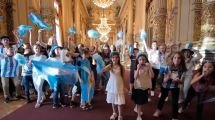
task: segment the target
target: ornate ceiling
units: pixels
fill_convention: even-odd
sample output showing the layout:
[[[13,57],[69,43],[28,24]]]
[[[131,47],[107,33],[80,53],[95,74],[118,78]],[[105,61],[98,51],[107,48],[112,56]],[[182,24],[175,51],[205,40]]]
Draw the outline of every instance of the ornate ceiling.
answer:
[[[90,18],[89,17],[88,24],[91,26],[89,27],[95,28],[100,22],[100,18],[104,15],[106,18],[107,16],[108,23],[112,28],[113,31],[117,23],[118,19],[118,15],[120,11],[121,6],[122,6],[125,1],[126,0],[116,0],[113,5],[112,5],[109,7],[105,9],[100,8],[95,5],[92,0],[83,0],[83,2],[88,11],[89,16]]]

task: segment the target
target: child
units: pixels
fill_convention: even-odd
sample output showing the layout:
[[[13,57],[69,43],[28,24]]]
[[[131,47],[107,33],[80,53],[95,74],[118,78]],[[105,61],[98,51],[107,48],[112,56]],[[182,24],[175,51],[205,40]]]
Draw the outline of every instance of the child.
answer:
[[[39,108],[41,104],[45,99],[45,95],[42,89],[43,88],[44,80],[45,79],[40,78],[39,74],[38,74],[34,68],[33,66],[32,71],[32,73],[34,86],[37,92],[37,101],[35,105],[35,108]],[[34,55],[30,56],[30,60],[37,60],[35,61],[45,60],[47,57],[44,55],[42,55],[41,50],[41,46],[37,44],[36,43],[33,47]]]
[[[112,105],[113,113],[110,118],[111,120],[115,120],[117,116],[116,110],[115,108],[117,104],[118,108],[118,120],[122,120],[122,105],[125,104],[124,87],[124,83],[123,79],[124,73],[124,69],[122,65],[120,64],[120,60],[119,53],[117,52],[112,52],[111,55],[111,59],[112,63],[108,65],[104,68],[103,67],[103,72],[110,70],[110,77],[108,82],[107,85],[106,89],[107,93],[107,97],[106,99],[107,103],[111,103]]]
[[[184,55],[186,67],[187,67],[187,70],[183,79],[184,83],[183,81],[184,84],[182,85],[181,92],[180,96],[179,103],[183,102],[183,101],[187,96],[188,91],[190,87],[190,83],[192,79],[193,73],[194,68],[199,61],[202,57],[202,55],[198,52],[200,51],[192,49],[186,48],[182,50],[182,54]],[[194,54],[196,54],[196,55],[194,58]]]
[[[137,56],[138,63],[137,64],[137,69],[135,70],[134,79],[134,87],[132,93],[132,99],[135,103],[136,105],[136,109],[134,110],[138,113],[137,120],[142,120],[141,115],[141,106],[146,103],[148,102],[148,90],[152,87],[151,80],[152,76],[153,78],[153,73],[151,65],[150,65],[148,60],[145,54],[141,53],[140,52]],[[136,110],[137,108],[137,111]]]
[[[160,62],[159,58],[160,60],[159,55],[159,50],[157,50],[157,41],[153,41],[152,44],[152,49],[148,48],[145,41],[144,40],[143,44],[146,50],[150,64],[152,65],[153,73],[154,73],[154,77],[152,79],[152,85],[151,96],[154,96],[154,92],[156,87],[156,83],[159,73]]]
[[[82,60],[80,62],[80,75],[81,79],[80,83],[81,89],[81,108],[84,110],[88,110],[92,109],[92,106],[91,101],[93,97],[94,91],[94,87],[95,85],[93,73],[91,68],[91,64],[88,58],[90,57],[90,52],[86,47],[84,50],[83,48]]]
[[[155,117],[159,117],[161,113],[161,111],[165,102],[165,98],[168,96],[168,92],[171,91],[172,95],[172,118],[173,120],[178,119],[178,105],[179,93],[179,89],[178,84],[181,84],[182,82],[182,80],[181,79],[184,74],[184,73],[186,70],[185,62],[182,55],[178,52],[173,55],[171,66],[170,64],[169,68],[168,66],[169,72],[164,74],[164,80],[161,89],[161,96],[158,103],[157,109],[153,115]]]
[[[30,61],[30,56],[32,55],[32,51],[30,46],[29,44],[25,44],[24,47],[25,51],[24,49],[24,57],[26,62],[22,65],[22,82],[24,85],[25,94],[27,98],[26,99],[27,101],[25,102],[30,103],[31,99],[30,101],[30,92],[29,94],[30,86],[30,82],[33,86],[32,70],[32,65]],[[34,86],[33,87],[34,89]]]
[[[197,104],[196,119],[198,120],[202,120],[203,104],[205,103],[203,103],[206,97],[208,91],[210,84],[211,86],[215,79],[215,65],[211,62],[208,61],[204,63],[203,64],[196,74],[194,76],[191,82],[192,88],[191,86],[188,92],[187,96],[183,104],[180,108],[178,112],[181,113],[186,109],[188,105],[195,96],[197,96]]]
[[[5,49],[5,54],[0,54],[1,66],[1,80],[3,89],[4,97],[4,102],[7,103],[10,101],[9,86],[9,79],[13,79],[12,80],[15,86],[16,90],[16,98],[23,98],[20,93],[21,91],[20,84],[20,80],[18,78],[19,68],[19,64],[17,59],[15,59],[14,54],[14,49],[11,47],[9,47]]]
[[[132,90],[134,82],[134,72],[136,64],[137,58],[136,60],[137,56],[136,56],[139,51],[139,49],[138,48],[134,48],[134,50],[133,54],[130,55],[130,59],[131,63],[130,68],[130,79],[129,83],[130,81],[129,88],[130,88],[129,93],[130,95],[132,92]]]
[[[53,98],[53,109],[60,107],[59,106],[63,107],[67,106],[65,105],[64,96],[64,92],[63,87],[64,85],[61,77],[60,76],[61,71],[58,71],[56,74],[51,77],[52,80],[57,82],[54,87]],[[64,62],[63,61],[61,57],[61,53],[60,55],[61,50],[59,46],[53,46],[51,50],[50,51],[50,58],[49,56],[48,60],[60,62]],[[58,94],[60,94],[60,100],[59,102]]]

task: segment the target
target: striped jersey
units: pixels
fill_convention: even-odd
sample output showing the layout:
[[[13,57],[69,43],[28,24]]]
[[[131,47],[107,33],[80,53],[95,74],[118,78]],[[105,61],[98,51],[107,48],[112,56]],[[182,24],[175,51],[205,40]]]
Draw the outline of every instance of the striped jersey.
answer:
[[[17,60],[16,59],[15,60],[13,56],[11,57],[6,56],[2,58],[1,56],[1,77],[17,77],[19,74],[19,65]]]

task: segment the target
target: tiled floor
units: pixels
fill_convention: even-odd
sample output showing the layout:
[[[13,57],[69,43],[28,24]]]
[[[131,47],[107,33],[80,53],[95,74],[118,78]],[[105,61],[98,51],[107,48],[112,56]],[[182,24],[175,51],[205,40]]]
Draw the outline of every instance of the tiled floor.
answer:
[[[24,100],[12,101],[8,103],[4,103],[4,98],[2,93],[0,93],[0,119],[14,111],[19,108],[25,104],[25,101]]]

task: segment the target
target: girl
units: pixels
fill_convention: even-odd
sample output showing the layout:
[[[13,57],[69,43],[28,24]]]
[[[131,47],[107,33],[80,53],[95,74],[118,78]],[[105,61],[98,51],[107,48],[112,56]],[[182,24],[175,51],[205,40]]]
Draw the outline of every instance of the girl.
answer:
[[[182,55],[178,52],[173,55],[172,62],[170,66],[168,66],[169,72],[164,74],[164,80],[161,89],[161,96],[158,103],[157,109],[153,115],[155,117],[159,117],[161,113],[161,111],[165,102],[165,98],[168,96],[168,92],[171,91],[172,95],[172,118],[173,120],[178,119],[178,105],[179,93],[179,89],[178,84],[182,83],[182,81],[181,79],[184,74],[184,73],[186,70],[185,62]]]
[[[112,105],[113,113],[110,118],[111,120],[115,120],[117,116],[116,110],[115,108],[117,104],[118,106],[118,120],[122,120],[122,108],[121,108],[123,104],[125,104],[124,87],[124,83],[123,79],[124,73],[124,69],[122,65],[120,64],[120,60],[119,53],[117,52],[112,52],[111,55],[111,59],[112,63],[108,65],[104,68],[103,67],[103,72],[110,70],[110,77],[108,82],[107,85],[106,89],[107,93],[107,97],[106,99],[107,103],[111,103]]]
[[[132,93],[132,100],[135,102],[137,111],[138,117],[137,115],[137,120],[142,120],[141,115],[141,106],[146,103],[148,102],[148,90],[152,87],[151,80],[152,76],[153,78],[153,73],[151,65],[150,65],[148,60],[145,54],[141,53],[138,55],[137,56],[138,63],[137,65],[137,69],[135,70],[134,79],[134,87]]]
[[[203,104],[205,103],[203,103],[206,97],[207,93],[208,90],[210,85],[214,82],[215,78],[215,65],[211,62],[208,61],[204,63],[203,64],[196,74],[194,75],[193,79],[192,79],[190,84],[192,85],[189,90],[186,98],[183,104],[180,108],[178,112],[181,113],[182,113],[184,109],[186,109],[188,105],[195,96],[197,96],[197,104],[196,119],[198,120],[202,120]]]
[[[54,109],[60,107],[58,106],[64,107],[66,106],[64,102],[64,94],[63,87],[64,85],[62,79],[64,79],[60,77],[60,75],[61,71],[58,71],[55,75],[51,76],[50,79],[57,82],[54,87],[53,98],[53,107]],[[50,58],[48,58],[48,60],[60,62],[63,62],[60,52],[61,52],[61,48],[60,50],[61,47],[57,46],[54,46],[50,51]],[[60,102],[58,99],[58,95],[60,92]]]
[[[184,56],[187,69],[186,74],[185,72],[185,77],[183,79],[184,83],[181,89],[181,91],[179,103],[183,102],[183,101],[187,96],[188,91],[190,87],[190,83],[192,79],[193,73],[194,68],[199,61],[202,57],[202,56],[199,52],[198,50],[190,49],[186,48],[188,49],[184,49],[183,48],[182,53]],[[193,55],[196,54],[196,55],[194,58]]]
[[[42,102],[46,99],[42,89],[43,88],[44,80],[45,79],[40,78],[39,74],[37,72],[33,66],[32,71],[33,82],[35,87],[35,88],[37,92],[37,101],[35,105],[35,108],[39,108]],[[36,43],[33,47],[34,55],[30,56],[30,60],[37,60],[35,61],[45,60],[47,57],[46,56],[41,54],[41,46],[37,44]]]
[[[154,96],[154,92],[156,87],[156,83],[159,73],[160,62],[159,57],[159,50],[157,50],[157,41],[153,41],[152,44],[152,49],[148,48],[145,41],[143,43],[145,48],[148,55],[148,58],[151,65],[152,65],[154,76],[152,79],[152,85],[151,96]]]

